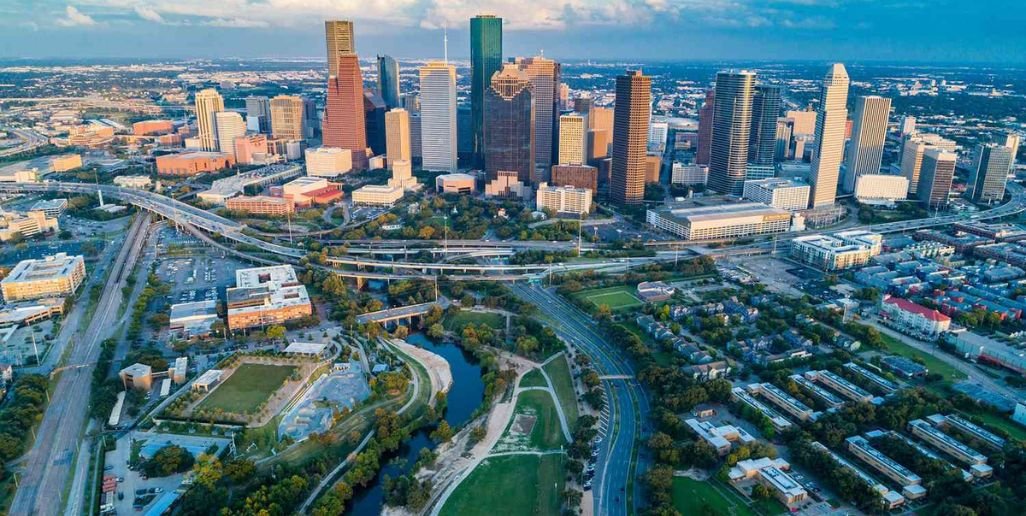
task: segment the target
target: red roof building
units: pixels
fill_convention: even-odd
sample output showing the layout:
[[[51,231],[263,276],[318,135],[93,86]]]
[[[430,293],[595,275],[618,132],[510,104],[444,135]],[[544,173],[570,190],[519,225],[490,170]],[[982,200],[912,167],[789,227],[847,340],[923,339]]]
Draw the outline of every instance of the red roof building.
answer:
[[[895,326],[903,331],[932,337],[949,330],[951,318],[937,310],[928,308],[902,298],[885,296],[881,303],[881,315]]]

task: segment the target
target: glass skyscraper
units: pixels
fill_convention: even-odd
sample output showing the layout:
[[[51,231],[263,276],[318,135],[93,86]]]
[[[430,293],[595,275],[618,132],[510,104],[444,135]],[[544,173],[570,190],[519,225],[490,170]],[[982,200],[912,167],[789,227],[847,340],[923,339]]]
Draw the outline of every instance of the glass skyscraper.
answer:
[[[484,144],[484,96],[490,86],[492,75],[502,68],[502,19],[491,15],[478,15],[470,19],[471,73],[471,104],[473,131],[473,149],[476,165],[480,165],[483,158]]]
[[[378,90],[388,109],[392,109],[400,106],[400,94],[398,69],[398,65],[395,59],[387,55],[377,55],[378,73]]]

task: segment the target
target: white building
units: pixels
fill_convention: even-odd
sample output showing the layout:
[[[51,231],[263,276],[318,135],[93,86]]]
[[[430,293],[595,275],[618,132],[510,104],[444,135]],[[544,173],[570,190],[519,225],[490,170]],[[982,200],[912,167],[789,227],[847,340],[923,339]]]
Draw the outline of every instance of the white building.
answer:
[[[350,172],[352,169],[352,155],[350,150],[346,149],[331,147],[318,147],[305,150],[306,168],[307,176],[324,177],[333,177]]]
[[[880,254],[882,243],[882,235],[859,230],[857,231],[841,232],[834,235],[819,235],[801,236],[792,240],[791,255],[797,260],[823,270],[830,271],[841,270],[867,264],[873,256]]]
[[[671,170],[671,183],[676,184],[689,186],[702,185],[706,185],[708,181],[709,169],[708,165],[687,164],[687,165],[677,162],[673,162]]]
[[[802,486],[789,475],[785,471],[790,469],[789,464],[782,459],[772,459],[768,457],[757,459],[750,459],[742,460],[729,470],[728,477],[732,483],[736,483],[753,478],[760,484],[768,488],[778,500],[790,507],[800,504],[808,499],[808,493]]]
[[[858,178],[867,174],[878,174],[881,166],[891,103],[890,99],[874,95],[872,96],[860,96],[856,99],[855,108],[855,113],[848,155],[845,168],[844,184],[846,192],[854,192]]]
[[[423,169],[430,171],[457,172],[457,99],[455,66],[439,61],[431,61],[419,69],[420,83],[420,126],[422,165]]]
[[[849,77],[842,63],[833,63],[824,78],[816,120],[815,149],[813,153],[812,168],[810,179],[812,186],[809,208],[831,207],[835,202],[840,166],[843,157],[847,116],[847,102]]]
[[[909,187],[909,179],[903,176],[876,174],[865,174],[858,177],[855,184],[854,196],[857,202],[865,204],[871,204],[893,206],[896,201],[907,199]]]
[[[949,329],[951,322],[950,317],[934,309],[930,309],[902,298],[886,296],[882,300],[880,310],[882,315],[894,325],[905,330],[929,336],[935,336]]]
[[[743,197],[752,201],[759,202],[778,208],[793,211],[806,209],[808,205],[811,187],[806,183],[790,179],[776,178],[744,181]]]
[[[219,151],[215,114],[224,111],[224,104],[222,96],[214,89],[208,88],[195,94],[195,109],[198,135],[195,143],[201,151]]]
[[[17,301],[72,295],[84,281],[86,272],[83,255],[71,256],[64,253],[59,253],[42,259],[29,259],[20,261],[0,283],[0,287],[4,300],[9,303]]]
[[[152,183],[150,176],[140,175],[130,175],[128,176],[118,176],[113,179],[113,183],[117,186],[128,188],[134,188],[141,189],[148,188]]]
[[[397,202],[402,199],[404,192],[403,186],[389,184],[387,185],[366,185],[352,192],[352,200],[354,205],[392,206]]]
[[[732,204],[687,208],[647,210],[646,221],[657,228],[674,234],[685,240],[722,239],[739,238],[763,234],[780,233],[788,231],[791,225],[792,213],[760,203],[739,203]]]
[[[574,112],[560,116],[559,135],[558,164],[565,165],[586,165],[588,155],[587,148],[588,118],[586,114]]]
[[[669,128],[668,122],[664,121],[652,121],[649,127],[648,142],[648,151],[661,153],[665,151]]]
[[[245,136],[247,129],[245,121],[239,113],[232,111],[224,111],[214,114],[218,146],[221,151],[236,158],[234,141],[239,137]]]
[[[567,213],[577,215],[587,215],[590,211],[592,200],[592,193],[590,189],[578,188],[570,186],[552,186],[542,181],[538,187],[536,194],[536,205],[538,210],[550,209],[557,213]]]

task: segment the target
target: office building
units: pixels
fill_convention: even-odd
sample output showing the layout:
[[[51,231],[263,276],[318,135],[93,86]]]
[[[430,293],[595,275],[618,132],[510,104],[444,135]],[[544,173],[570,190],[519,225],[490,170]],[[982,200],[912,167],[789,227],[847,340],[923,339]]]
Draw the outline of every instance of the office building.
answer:
[[[313,315],[313,308],[306,288],[298,279],[292,265],[273,266],[236,270],[236,286],[227,289],[227,323],[231,331],[279,324]]]
[[[616,77],[615,88],[615,104],[614,108],[612,158],[610,177],[609,196],[612,201],[619,204],[637,204],[643,200],[645,184],[645,163],[647,152],[647,139],[651,108],[651,78],[643,75],[641,70],[634,70]]]
[[[880,304],[880,315],[893,325],[905,331],[933,337],[947,331],[950,327],[951,321],[950,317],[934,309],[927,308],[916,303],[897,297],[885,295]]]
[[[222,96],[215,89],[205,89],[196,93],[195,98],[195,109],[199,142],[201,150],[208,151],[215,151],[219,150],[217,137],[215,115],[216,113],[224,111],[224,104]]]
[[[784,117],[778,117],[776,124],[774,159],[775,162],[780,162],[794,158],[792,157],[791,141],[793,136],[794,120]]]
[[[897,201],[906,199],[908,195],[909,181],[906,177],[898,175],[864,174],[856,179],[854,194],[856,201],[863,204],[894,206]]]
[[[956,154],[939,148],[927,148],[923,155],[917,194],[919,199],[927,209],[935,210],[945,208],[948,203],[956,165]]]
[[[700,438],[706,442],[722,456],[730,452],[733,442],[737,442],[741,445],[745,445],[753,443],[757,440],[742,428],[731,425],[716,426],[710,422],[706,421],[700,421],[697,419],[691,418],[685,420],[685,424]]]
[[[53,297],[63,297],[73,295],[85,279],[85,268],[83,255],[69,256],[63,252],[40,259],[28,259],[20,261],[0,283],[3,300],[8,303]]]
[[[480,166],[484,160],[484,146],[485,100],[486,92],[490,88],[492,76],[502,68],[502,18],[489,15],[478,15],[470,19],[471,91],[471,103],[473,131],[473,150],[475,165]],[[453,103],[452,116],[455,117],[455,97]],[[454,130],[453,144],[455,147],[456,137]],[[455,172],[455,160],[451,171]]]
[[[710,159],[713,136],[714,113],[715,99],[715,89],[707,90],[703,105],[699,108],[699,118],[698,141],[695,162],[700,165],[709,165]]]
[[[881,166],[891,104],[891,99],[878,96],[860,96],[856,99],[854,118],[848,156],[845,166],[844,184],[846,192],[854,192],[857,180],[860,176],[868,174],[879,174]]]
[[[400,185],[387,184],[385,185],[366,185],[352,192],[352,200],[355,205],[380,206],[392,206],[402,198],[404,194],[404,190]]]
[[[48,217],[56,218],[63,214],[68,207],[68,200],[65,198],[55,198],[53,199],[44,199],[37,201],[27,210],[28,212],[39,211],[43,212]]]
[[[652,121],[649,126],[648,141],[648,152],[653,153],[661,154],[665,151],[669,130],[669,124],[665,121]]]
[[[662,158],[661,154],[655,153],[647,153],[645,157],[644,166],[644,180],[645,184],[659,183],[662,165]]]
[[[1003,145],[988,144],[978,146],[973,175],[970,179],[971,198],[974,202],[991,204],[1000,202],[1004,196],[1008,173],[1012,166],[1012,159],[1011,148]]]
[[[475,192],[476,188],[476,178],[472,175],[460,173],[453,173],[440,175],[436,177],[436,190],[438,193],[451,194],[471,194]]]
[[[796,237],[792,242],[791,255],[798,261],[826,271],[842,270],[863,265],[869,262],[871,258],[880,254],[882,243],[882,235],[861,231],[849,231],[837,233],[833,235],[817,235]]]
[[[745,180],[751,127],[752,107],[756,74],[749,71],[730,71],[717,73],[713,115],[712,144],[710,152],[708,187],[720,193],[740,196],[743,192],[743,184]]]
[[[175,304],[171,305],[169,319],[169,332],[177,338],[205,337],[211,334],[213,324],[219,320],[216,300],[205,300],[201,301]],[[169,372],[177,384],[183,383],[187,370],[187,357],[178,357],[173,368]]]
[[[198,151],[164,155],[156,158],[157,175],[184,177],[197,175],[202,173],[219,171],[234,166],[236,162],[233,155],[227,153]]]
[[[225,205],[227,210],[234,213],[273,217],[284,217],[295,212],[295,202],[289,198],[266,196],[238,196],[226,200]]]
[[[308,207],[312,205],[326,205],[334,202],[344,197],[341,188],[341,184],[329,182],[325,177],[302,176],[280,186],[281,197],[293,201],[298,208]]]
[[[291,95],[278,95],[270,100],[271,131],[273,138],[289,140],[303,140],[305,136],[305,114],[304,101],[302,97]]]
[[[774,85],[759,85],[755,87],[752,103],[751,126],[749,136],[748,163],[756,165],[772,166],[775,162],[775,153],[777,145],[777,122],[781,109],[781,87]]]
[[[706,185],[708,181],[709,171],[709,167],[706,165],[690,164],[686,165],[678,162],[673,162],[671,169],[671,184],[690,186]]]
[[[957,146],[956,142],[931,133],[915,133],[906,137],[902,143],[900,163],[901,174],[909,180],[909,193],[910,197],[918,194],[919,180],[922,168],[922,159],[926,149],[933,147],[942,149],[952,152],[956,150]]]
[[[526,58],[517,58],[515,62],[530,81],[534,106],[534,122],[535,176],[532,176],[532,182],[536,183],[547,178],[537,177],[539,173],[545,175],[549,173],[558,152],[559,104],[559,92],[561,67],[558,62],[539,56]],[[486,120],[489,115],[486,102]]]
[[[498,177],[499,171],[516,172],[519,181],[528,185],[535,177],[535,118],[536,114],[531,80],[517,64],[508,63],[492,77],[491,84],[484,97],[484,153],[486,177],[487,181],[491,181]]]
[[[237,138],[245,136],[247,129],[246,124],[242,117],[239,113],[232,111],[223,111],[215,114],[215,124],[217,137],[218,147],[224,153],[232,156],[237,159],[235,152],[235,142]]]
[[[538,187],[536,194],[536,206],[539,211],[549,209],[558,214],[569,214],[581,216],[586,216],[590,212],[592,200],[592,190],[584,188],[578,188],[571,186],[551,186],[543,181]]]
[[[174,132],[174,123],[170,120],[146,120],[133,123],[132,126],[132,133],[136,136],[143,136],[167,134]]]
[[[793,135],[811,136],[815,135],[817,119],[817,112],[810,109],[799,111],[787,111],[785,116],[793,121]]]
[[[124,368],[119,371],[119,378],[123,381],[123,386],[126,390],[130,388],[136,390],[147,392],[151,391],[153,378],[152,366],[140,363],[135,363]]]
[[[367,166],[367,146],[365,120],[363,82],[358,57],[354,54],[339,55],[335,62],[337,75],[329,76],[322,133],[322,141],[325,146],[351,150],[354,170],[364,170]]]
[[[364,111],[366,138],[367,144],[370,151],[373,156],[379,156],[383,155],[387,152],[386,143],[386,117],[387,108],[381,96],[371,91],[364,91]],[[368,165],[373,169],[377,167]]]
[[[811,188],[807,183],[792,179],[778,178],[765,179],[744,181],[743,198],[753,201],[763,203],[776,208],[793,211],[806,209]]]
[[[1010,149],[1011,160],[1009,172],[1010,176],[1012,174],[1017,157],[1020,144],[1020,136],[1016,133],[1010,132],[1006,134],[1004,141],[1004,145]]]
[[[585,165],[557,165],[552,167],[551,180],[551,184],[558,186],[570,186],[589,189],[594,193],[598,187],[598,171],[596,167]]]
[[[391,169],[395,161],[405,161],[412,162],[410,122],[410,117],[408,112],[402,108],[394,108],[387,112],[385,116],[386,140],[386,154],[388,167]]]
[[[419,69],[421,95],[419,124],[422,159],[422,169],[430,171],[453,172],[457,171],[457,124],[456,119],[457,99],[455,66],[439,61],[431,61]],[[480,147],[475,147],[477,153],[483,150],[483,133],[481,133]],[[411,119],[411,133],[415,124]],[[483,102],[484,91],[480,93]],[[475,117],[475,125],[479,121]]]
[[[593,106],[588,110],[588,122],[589,126],[587,143],[588,147],[588,163],[596,166],[598,162],[608,157],[611,143],[612,143],[614,110],[609,108]]]
[[[329,79],[338,76],[339,72],[338,61],[340,57],[352,55],[356,54],[353,22],[348,20],[325,20],[325,30]]]
[[[22,239],[45,233],[51,233],[59,230],[59,225],[57,217],[48,215],[44,210],[31,210],[23,214],[0,210],[0,242],[7,242],[13,239]]]
[[[916,119],[914,116],[904,115],[901,119],[899,127],[899,136],[903,138],[916,132]]]
[[[646,221],[655,227],[676,235],[684,240],[698,240],[740,238],[764,234],[781,233],[788,231],[792,217],[791,212],[759,203],[739,203],[691,208],[647,210]]]
[[[236,163],[248,165],[255,164],[266,164],[280,159],[275,155],[269,152],[267,134],[249,134],[238,137],[234,140],[233,146]]]
[[[247,126],[249,130],[265,134],[271,134],[271,129],[270,101],[267,97],[261,96],[250,96],[245,99]]]
[[[789,464],[782,459],[772,459],[768,457],[757,459],[747,459],[739,461],[728,471],[728,477],[733,484],[746,480],[753,479],[759,484],[767,488],[777,500],[789,507],[800,505],[808,499],[808,492],[785,471],[789,469]]]
[[[812,187],[810,202],[810,208],[831,207],[835,201],[841,163],[843,157],[847,116],[847,109],[846,105],[849,85],[849,78],[844,66],[840,63],[834,63],[824,77],[816,119],[815,146],[813,153],[810,180]]]
[[[490,198],[495,197],[499,198],[512,199],[517,198],[526,200],[530,198],[532,191],[530,184],[520,179],[516,171],[510,171],[500,170],[494,179],[486,181],[485,186],[485,196]]]
[[[309,148],[305,150],[306,170],[307,176],[322,177],[335,177],[350,172],[352,168],[351,150],[329,147],[318,147],[316,148]]]
[[[378,76],[377,81],[378,87],[378,91],[388,109],[392,109],[400,107],[399,67],[395,59],[387,55],[377,55]]]
[[[566,114],[560,116],[559,124],[558,165],[586,165],[588,158],[588,114],[575,112]]]

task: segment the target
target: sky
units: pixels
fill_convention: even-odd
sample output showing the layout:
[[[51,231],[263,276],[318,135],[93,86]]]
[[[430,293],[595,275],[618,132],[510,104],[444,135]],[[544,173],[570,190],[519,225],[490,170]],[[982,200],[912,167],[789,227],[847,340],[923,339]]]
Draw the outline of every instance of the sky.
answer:
[[[560,60],[798,60],[1026,64],[1026,4],[1019,0],[280,0],[0,0],[0,58],[137,58],[324,57],[323,19],[351,19],[355,22],[358,53],[365,57],[385,53],[400,58],[431,58],[443,55],[442,30],[448,30],[450,58],[459,59],[468,57],[468,18],[481,12],[504,18],[504,55],[546,55]]]

